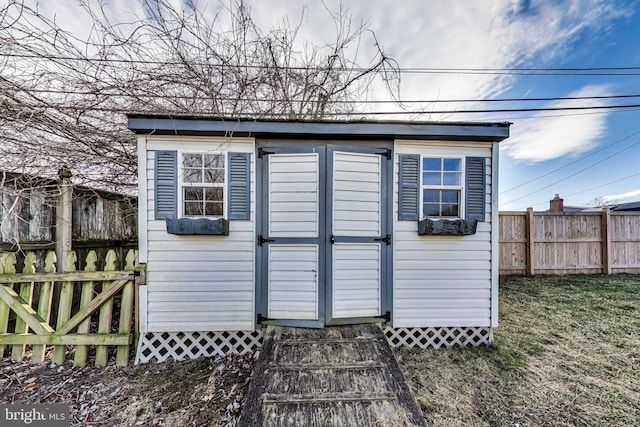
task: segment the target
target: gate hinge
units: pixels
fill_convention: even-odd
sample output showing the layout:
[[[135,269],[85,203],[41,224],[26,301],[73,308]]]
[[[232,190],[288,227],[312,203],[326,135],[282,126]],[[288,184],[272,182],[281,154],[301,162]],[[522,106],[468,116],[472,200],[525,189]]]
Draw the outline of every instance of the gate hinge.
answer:
[[[385,237],[375,238],[374,241],[380,241],[385,243],[388,245],[392,244],[391,243],[391,235],[389,234],[388,233]]]
[[[260,324],[265,321],[268,321],[269,319],[261,314],[257,314],[257,323]]]
[[[271,151],[267,151],[262,148],[258,148],[258,158],[263,158],[264,155],[272,154],[276,154],[275,153]]]
[[[269,239],[265,238],[261,235],[258,235],[257,243],[260,247],[261,246],[265,243],[271,242],[275,242],[275,239]]]
[[[377,154],[383,156],[387,158],[387,160],[390,160],[392,157],[392,151],[391,149],[387,149],[383,152],[378,152],[374,154]]]
[[[388,312],[384,313],[383,318],[384,318],[386,322],[391,322],[391,312],[387,311]]]

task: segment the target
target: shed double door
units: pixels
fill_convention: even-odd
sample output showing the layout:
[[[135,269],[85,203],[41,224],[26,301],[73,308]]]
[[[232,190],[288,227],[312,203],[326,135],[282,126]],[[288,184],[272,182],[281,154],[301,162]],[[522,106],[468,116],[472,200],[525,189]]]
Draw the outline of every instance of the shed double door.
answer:
[[[257,311],[261,322],[296,326],[321,327],[327,324],[339,324],[378,321],[387,311],[387,256],[392,252],[386,248],[390,242],[386,224],[387,151],[371,148],[324,145],[289,148],[265,148],[259,151],[259,166],[261,170],[262,216],[258,226],[258,296]]]

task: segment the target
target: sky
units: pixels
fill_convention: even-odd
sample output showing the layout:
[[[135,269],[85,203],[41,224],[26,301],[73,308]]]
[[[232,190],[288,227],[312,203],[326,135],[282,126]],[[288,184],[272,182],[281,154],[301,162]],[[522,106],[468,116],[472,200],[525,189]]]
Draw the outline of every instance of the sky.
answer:
[[[640,200],[640,24],[640,1],[606,0],[428,0],[349,0],[290,0],[248,0],[254,19],[265,31],[286,19],[293,23],[301,22],[298,39],[319,44],[336,36],[331,14],[341,10],[351,16],[353,25],[366,25],[375,35],[365,31],[354,55],[363,60],[370,58],[376,40],[402,70],[398,97],[404,101],[404,114],[370,116],[374,119],[481,121],[511,122],[511,137],[500,144],[500,184],[499,197],[501,210],[548,209],[548,201],[559,193],[566,205],[585,206],[598,201],[618,203]],[[89,22],[82,18],[75,0],[42,1],[40,9],[56,15],[58,23],[82,36],[90,31]],[[134,11],[131,0],[104,0],[113,21],[129,22]],[[456,113],[451,111],[472,110],[563,108],[577,108],[566,110],[472,113]],[[388,93],[379,82],[370,89],[369,100],[390,100]],[[391,103],[362,107],[366,111],[393,112],[401,109]],[[212,18],[220,9],[216,1],[198,3]],[[634,108],[580,109],[589,106],[638,105]],[[416,101],[477,100],[473,102],[446,103],[442,102],[410,103]],[[488,99],[517,99],[511,102],[479,102]],[[623,95],[639,97],[598,98]],[[171,0],[180,8],[181,0]],[[226,22],[218,16],[221,27]]]

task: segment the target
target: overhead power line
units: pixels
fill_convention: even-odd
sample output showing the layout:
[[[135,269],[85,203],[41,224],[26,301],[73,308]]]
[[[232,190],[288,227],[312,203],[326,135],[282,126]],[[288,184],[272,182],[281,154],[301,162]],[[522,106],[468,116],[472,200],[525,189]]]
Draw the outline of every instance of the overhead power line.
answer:
[[[507,68],[478,68],[456,67],[397,67],[393,70],[406,74],[471,74],[512,75],[587,76],[633,76],[640,75],[640,66],[627,66],[623,67],[568,67],[546,68],[517,67]],[[96,58],[42,54],[0,53],[4,57],[31,59],[73,61],[83,62],[160,65],[183,65],[183,61],[159,60],[124,59],[116,58]],[[188,62],[194,66],[202,66],[244,69],[276,69],[306,71],[312,70],[319,71],[330,70],[360,72],[369,70],[371,68],[361,67],[290,66],[216,63],[195,60]]]
[[[604,162],[609,159],[618,155],[640,144],[640,140],[635,142],[631,145],[622,149],[587,166],[558,180],[551,183],[535,190],[527,192],[527,194],[517,198],[505,203],[512,203],[523,199],[547,189],[577,175],[593,167]]]
[[[437,114],[466,114],[516,112],[558,111],[563,111],[613,109],[617,109],[640,108],[640,104],[630,104],[626,105],[615,105],[583,107],[554,107],[532,108],[504,109],[475,109],[453,110],[421,110],[379,111],[373,111],[367,112],[361,111],[355,112],[351,111],[345,112],[331,112],[337,116],[373,116],[396,115],[414,115]],[[31,105],[27,107],[35,109],[79,110],[81,108],[77,105],[72,106],[66,105]],[[127,108],[101,107],[93,107],[87,107],[87,111],[125,112],[130,112],[132,107]],[[288,111],[281,113],[266,113],[266,115],[288,117],[292,116]],[[176,114],[175,109],[167,113]],[[198,114],[197,110],[192,114]]]
[[[564,196],[565,197],[569,197],[573,196],[604,187],[633,178],[633,177],[640,176],[640,172],[621,178],[596,186],[577,192]]]
[[[621,95],[583,96],[567,97],[546,97],[524,98],[503,98],[489,99],[485,98],[479,99],[434,99],[412,100],[329,100],[323,101],[324,103],[347,104],[399,104],[438,103],[488,103],[511,102],[539,102],[579,100],[604,100],[619,99],[640,98],[640,94],[623,94]],[[131,97],[137,98],[143,96],[150,98],[179,99],[193,99],[195,95],[169,95],[156,93],[132,94],[104,91],[95,91],[60,89],[48,89],[28,88],[23,90],[19,89],[14,90],[18,92],[57,94],[78,95],[93,95],[108,96]],[[265,98],[244,98],[218,97],[215,99],[226,101],[253,102],[279,102],[283,99]],[[296,100],[294,99],[290,102],[307,102],[310,100]]]
[[[529,184],[537,181],[558,171],[565,169],[570,166],[580,162],[622,142],[640,133],[640,129],[618,140],[604,146],[599,149],[571,162],[565,164],[543,174],[539,176],[500,192],[500,195],[505,194],[511,191],[522,187]]]

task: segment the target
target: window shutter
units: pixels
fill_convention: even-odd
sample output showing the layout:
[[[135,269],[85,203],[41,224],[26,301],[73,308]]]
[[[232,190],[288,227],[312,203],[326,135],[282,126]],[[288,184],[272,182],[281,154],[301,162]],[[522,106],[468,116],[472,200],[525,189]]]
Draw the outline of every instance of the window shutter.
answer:
[[[411,154],[399,155],[399,185],[398,208],[398,220],[419,220],[419,188],[420,166],[420,156]]]
[[[485,157],[466,157],[466,198],[465,202],[466,210],[466,218],[464,219],[483,221],[485,220],[485,194],[486,180]]]
[[[155,151],[155,219],[175,219],[177,216],[177,151]]]
[[[229,171],[228,175],[229,179],[228,216],[230,220],[250,220],[250,153],[229,153]]]

